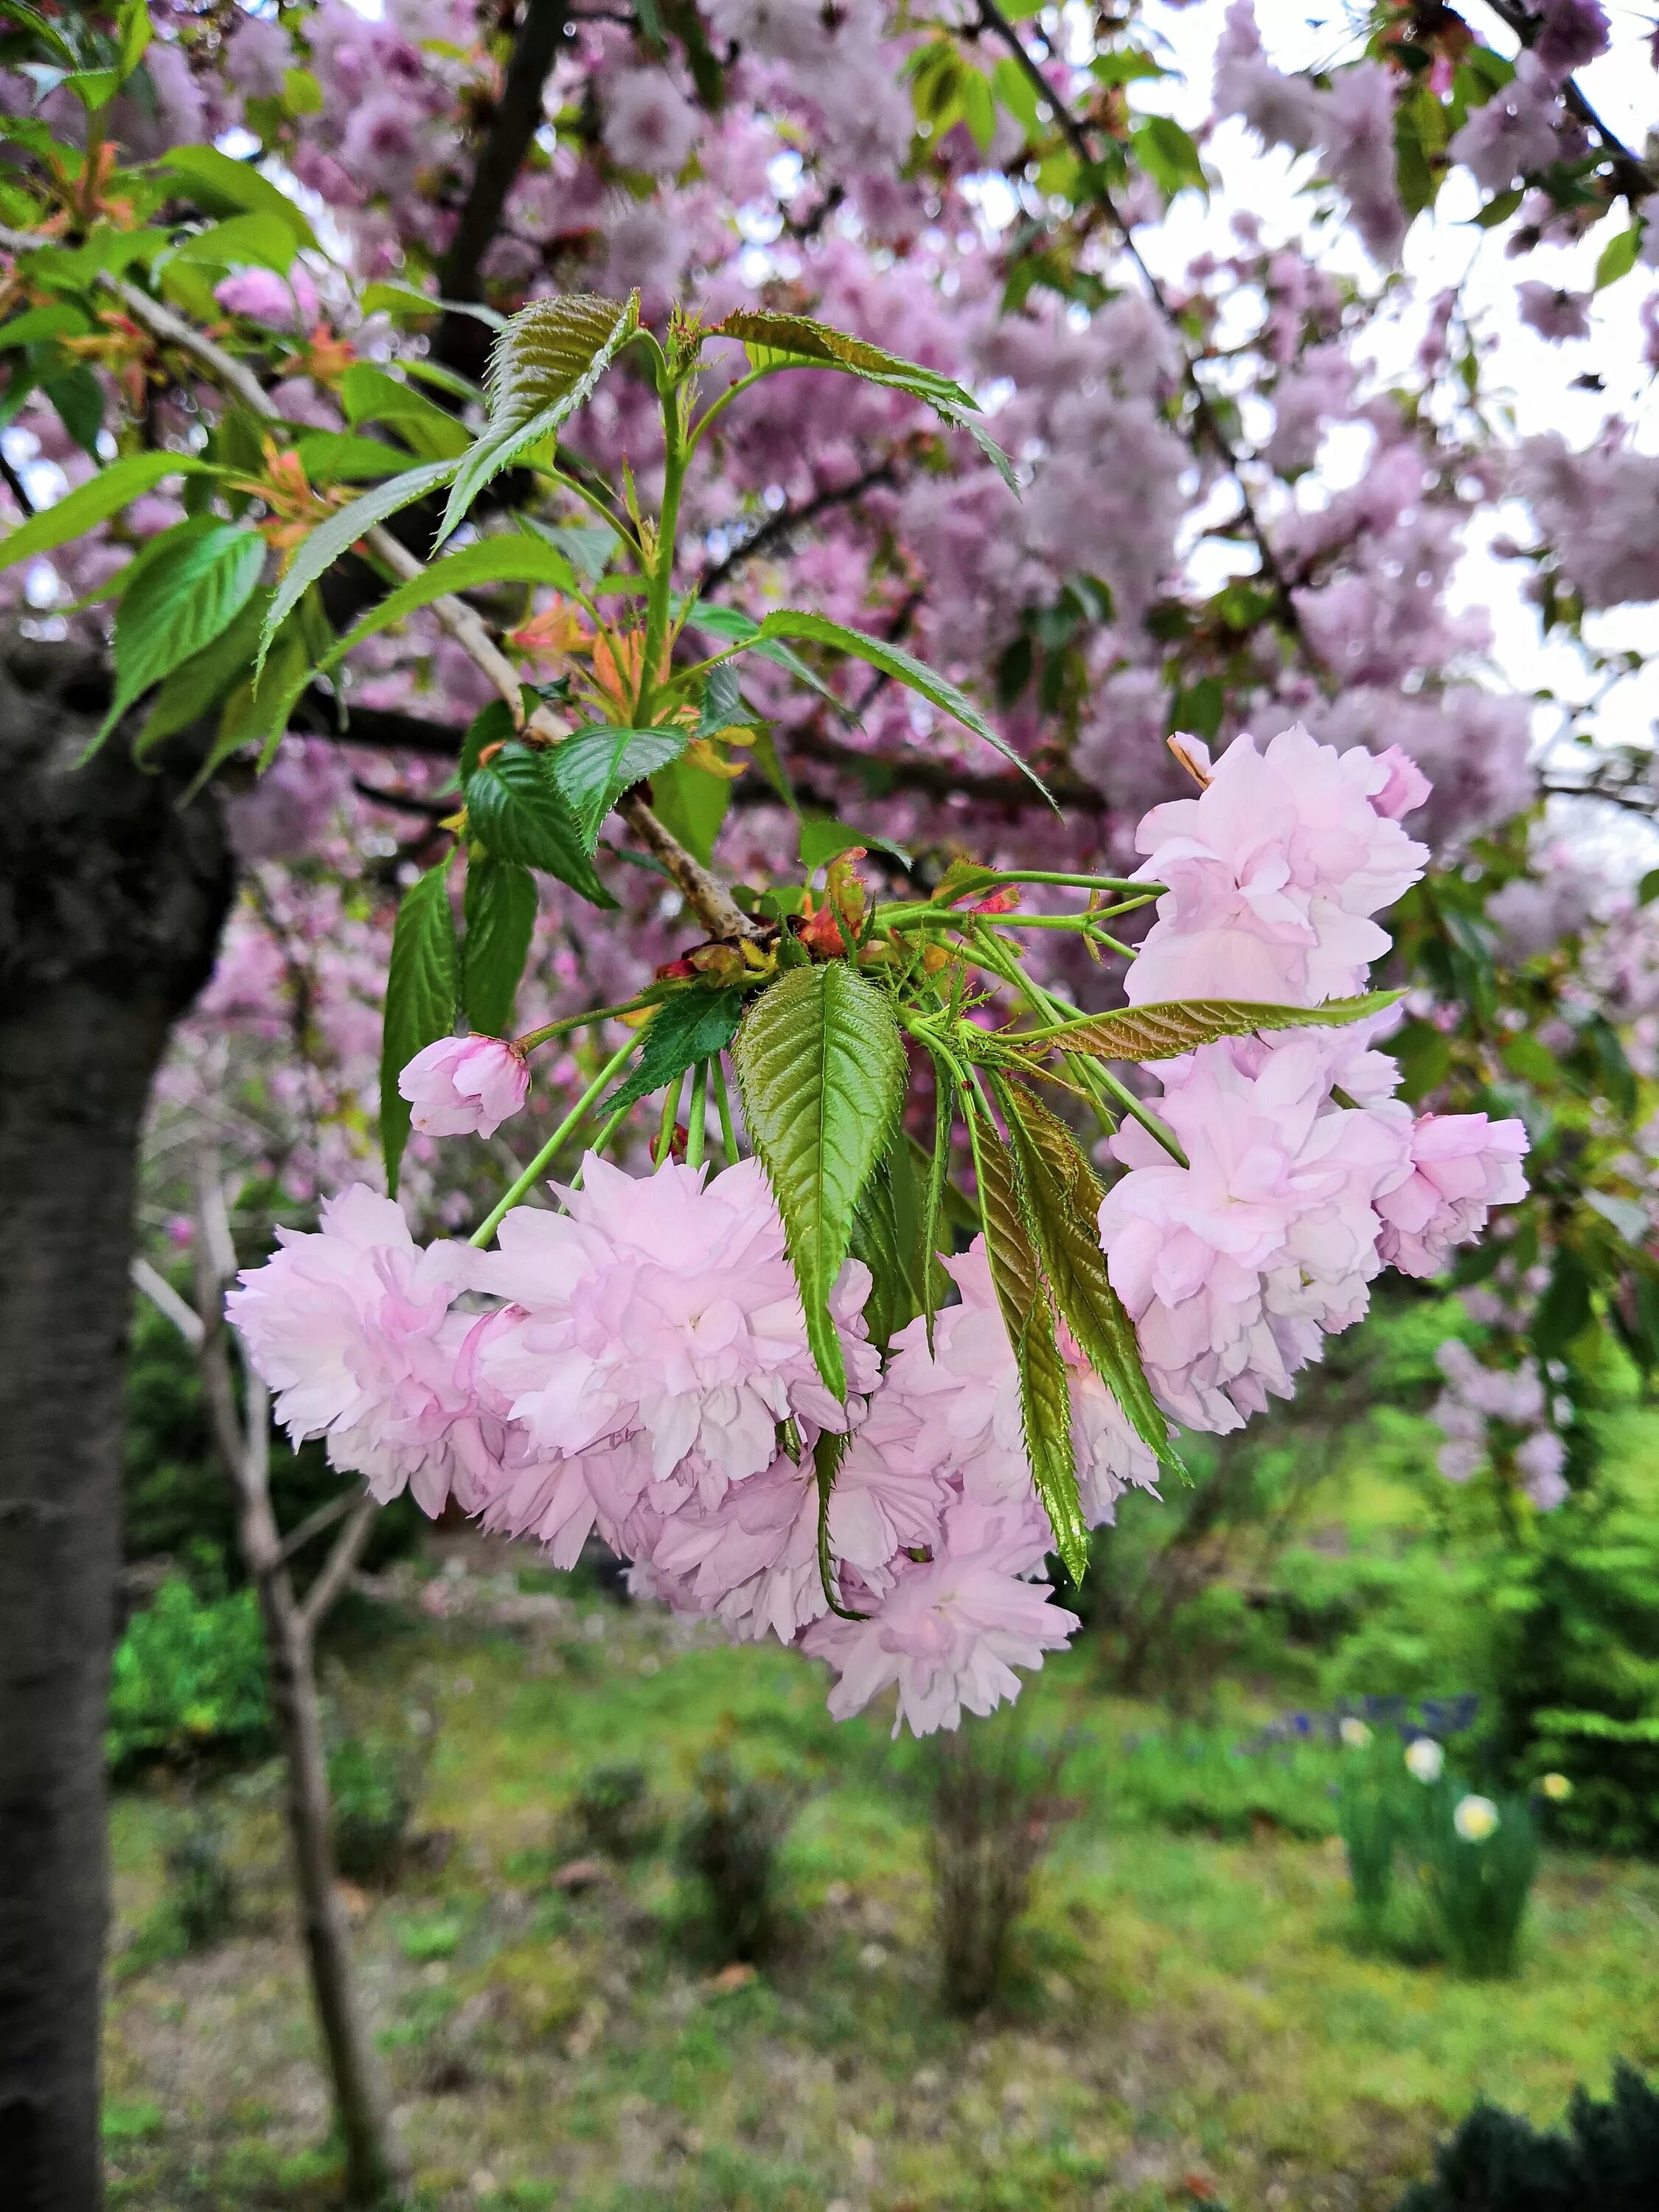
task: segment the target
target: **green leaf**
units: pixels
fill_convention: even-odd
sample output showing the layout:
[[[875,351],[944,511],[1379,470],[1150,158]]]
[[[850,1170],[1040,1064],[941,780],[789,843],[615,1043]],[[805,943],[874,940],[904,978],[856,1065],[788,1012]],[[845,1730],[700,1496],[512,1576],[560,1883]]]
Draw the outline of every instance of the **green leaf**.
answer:
[[[1486,229],[1495,228],[1510,218],[1517,210],[1525,197],[1525,187],[1515,187],[1499,194],[1485,204],[1471,221],[1474,225]]]
[[[858,1200],[890,1141],[902,1103],[908,1067],[897,1023],[887,994],[839,960],[791,971],[754,1000],[738,1033],[734,1057],[749,1132],[777,1202],[803,1302],[808,1340],[823,1382],[842,1399],[846,1395],[845,1361],[827,1300],[848,1253]]]
[[[1307,1007],[1217,1000],[1173,1001],[1131,1006],[1117,1012],[1081,1018],[1041,1033],[1034,1039],[1050,1049],[1078,1052],[1094,1058],[1146,1061],[1177,1056],[1220,1037],[1297,1028],[1342,1026],[1382,1012],[1403,995],[1394,990]]]
[[[320,486],[343,482],[372,482],[394,475],[403,465],[406,458],[401,449],[377,441],[335,431],[311,431],[296,437],[294,446],[310,483]]]
[[[250,599],[259,581],[267,548],[257,531],[234,524],[216,524],[204,532],[184,526],[175,543],[156,556],[123,595],[115,623],[116,692],[111,708],[93,744],[100,744],[136,699],[220,636]]]
[[[395,1197],[399,1164],[410,1128],[411,1109],[398,1091],[398,1077],[415,1054],[453,1032],[460,981],[460,956],[447,892],[448,859],[420,877],[405,895],[397,915],[386,994],[380,1076],[380,1123],[388,1190]]]
[[[1643,240],[1644,223],[1638,218],[1626,230],[1611,238],[1598,257],[1595,275],[1595,289],[1598,292],[1620,280],[1635,266]]]
[[[552,874],[597,906],[613,908],[616,903],[596,875],[578,823],[556,779],[549,751],[514,739],[463,779],[470,831],[495,854]]]
[[[856,720],[846,702],[786,644],[763,635],[761,624],[743,611],[700,600],[694,603],[685,618],[688,625],[738,645],[783,668],[848,720]]]
[[[458,459],[472,442],[464,425],[451,413],[407,383],[372,365],[359,362],[348,368],[341,380],[341,396],[348,420],[354,428],[364,422],[381,422],[392,428],[420,459],[428,460]]]
[[[551,435],[590,397],[612,359],[638,329],[638,294],[621,304],[590,295],[567,295],[536,301],[514,317],[496,339],[491,359],[487,426],[460,465],[439,534],[441,544],[461,521],[482,488],[522,452]]]
[[[684,730],[615,728],[598,725],[575,732],[551,750],[552,772],[580,826],[585,848],[590,854],[596,848],[600,826],[617,799],[635,784],[678,758],[688,742]]]
[[[1133,1322],[1112,1285],[1098,1236],[1097,1216],[1103,1194],[1092,1170],[1066,1126],[1018,1085],[995,1081],[993,1089],[1007,1124],[1027,1231],[1040,1258],[1054,1302],[1086,1358],[1137,1433],[1160,1462],[1180,1467],[1169,1442],[1168,1424],[1146,1380]]]
[[[556,550],[531,537],[515,533],[486,538],[438,560],[390,593],[332,647],[319,665],[330,669],[364,640],[402,620],[447,594],[461,592],[490,582],[520,582],[557,586],[568,583],[569,565]]]
[[[680,758],[658,771],[653,781],[653,811],[675,837],[706,867],[711,863],[714,846],[730,806],[733,781]]]
[[[319,241],[301,210],[255,167],[227,155],[210,144],[175,147],[162,156],[159,166],[184,178],[194,203],[208,213],[246,213],[268,215],[284,223],[301,246],[315,249]]]
[[[696,1062],[726,1049],[738,1029],[743,1005],[743,993],[731,989],[713,990],[692,984],[661,1003],[644,1030],[641,1057],[634,1072],[598,1111],[608,1115],[677,1081]]]
[[[321,522],[300,544],[275,593],[259,647],[262,657],[278,626],[311,585],[368,531],[391,515],[449,482],[458,465],[453,461],[434,461],[408,470],[362,495]]]
[[[209,464],[191,457],[151,451],[113,461],[85,483],[21,525],[0,543],[0,568],[48,552],[106,520],[172,475],[213,472]]]
[[[89,457],[96,459],[99,436],[103,426],[104,394],[96,377],[84,364],[77,364],[62,375],[43,380],[41,387],[57,411],[66,432]]]
[[[538,911],[538,892],[533,875],[523,864],[481,852],[469,859],[464,899],[465,933],[463,945],[463,1000],[469,1027],[479,1032],[503,1036],[509,1033],[516,994],[525,967]]]
[[[69,302],[57,302],[27,310],[0,326],[0,349],[9,349],[43,343],[56,337],[84,334],[91,328],[87,315],[77,307]]]
[[[799,846],[801,866],[810,875],[851,849],[878,849],[892,854],[908,868],[912,865],[912,856],[906,849],[879,835],[860,830],[830,817],[806,817],[799,823]]]
[[[1170,117],[1152,114],[1139,125],[1132,133],[1131,143],[1134,160],[1169,199],[1185,188],[1194,188],[1207,198],[1208,184],[1197,147],[1189,134]]]
[[[270,213],[238,215],[189,237],[169,260],[169,269],[179,263],[227,269],[255,264],[286,276],[299,249],[296,237],[289,226]]]
[[[760,628],[761,640],[795,638],[817,641],[857,658],[913,690],[984,740],[1027,777],[1052,805],[1055,804],[1040,777],[995,731],[965,694],[899,647],[877,639],[811,611],[781,610],[768,614]]]
[[[852,1256],[863,1261],[871,1270],[872,1287],[863,1311],[872,1340],[884,1352],[893,1337],[922,1310],[927,1295],[923,1279],[918,1196],[909,1144],[894,1144],[870,1178],[856,1212],[851,1243]]]
[[[919,1243],[924,1267],[922,1303],[930,1356],[933,1347],[933,1322],[938,1306],[939,1273],[933,1256],[939,1247],[939,1230],[949,1174],[953,1127],[958,1104],[957,1083],[954,1070],[941,1054],[928,1048],[933,1070],[935,1091],[933,1142],[924,1191]]]
[[[216,639],[173,672],[161,685],[134,744],[134,757],[141,759],[158,742],[202,719],[246,674],[255,650],[269,592],[261,586]]]
[[[705,678],[696,734],[700,737],[714,736],[729,728],[749,726],[755,718],[744,713],[739,676],[732,662],[722,662],[709,669]]]
[[[362,303],[365,315],[386,311],[395,318],[453,313],[473,319],[496,331],[505,328],[507,318],[480,303],[453,301],[426,294],[407,283],[381,280],[366,287]]]
[[[1072,1438],[1069,1382],[1055,1338],[1052,1312],[1021,1218],[1012,1158],[982,1110],[968,1115],[988,1262],[1018,1375],[1024,1440],[1036,1486],[1048,1513],[1057,1547],[1074,1582],[1080,1583],[1087,1561],[1088,1533],[1079,1494]]]
[[[853,374],[867,382],[903,391],[933,408],[946,423],[971,430],[1012,489],[1019,487],[1008,459],[970,419],[981,412],[972,394],[951,379],[806,316],[776,312],[742,310],[727,316],[707,333],[710,337],[729,337],[743,342],[752,368],[775,369],[828,369]],[[983,98],[982,118],[990,112],[988,88],[982,78],[975,77]]]

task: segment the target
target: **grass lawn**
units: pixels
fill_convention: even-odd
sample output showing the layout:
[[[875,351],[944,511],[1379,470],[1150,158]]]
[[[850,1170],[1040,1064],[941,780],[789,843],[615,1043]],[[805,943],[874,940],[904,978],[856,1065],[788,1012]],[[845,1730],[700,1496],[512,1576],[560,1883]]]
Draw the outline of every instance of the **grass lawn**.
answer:
[[[360,1959],[422,2208],[616,2212],[1139,2212],[1201,2203],[1382,2212],[1425,2166],[1430,2143],[1481,2094],[1551,2121],[1581,2077],[1601,2094],[1615,2054],[1659,2067],[1659,1868],[1549,1856],[1516,1980],[1480,1984],[1354,1948],[1340,1847],[1329,1838],[1328,1753],[1234,1759],[1226,1734],[1171,1738],[1154,1711],[1100,1696],[1081,1652],[1035,1681],[1023,1706],[1035,1730],[1085,1729],[1065,1783],[1078,1805],[1042,1873],[1007,2010],[963,2024],[939,2012],[922,1808],[876,1720],[836,1729],[823,1712],[824,1676],[784,1653],[705,1646],[656,1617],[592,1597],[568,1600],[510,1629],[468,1613],[354,1644],[339,1702],[353,1728],[398,1728],[415,1700],[438,1723],[415,1826],[428,1838],[421,1863],[387,1893],[353,1893]],[[179,1959],[154,1940],[166,1844],[179,1821],[178,1791],[161,1784],[118,1797],[112,1831],[120,1929],[108,2025],[106,2136],[116,2206],[306,2208],[335,2201],[326,2103],[284,1881],[275,1778],[264,1771],[215,1784],[241,1881],[240,1925],[218,1948]],[[716,1975],[696,1950],[671,1852],[700,1757],[724,1740],[743,1766],[803,1793],[785,1856],[789,1938],[763,1976]],[[670,1820],[670,1841],[573,1892],[551,1879],[574,1854],[566,1808],[585,1771],[621,1759],[645,1766]]]

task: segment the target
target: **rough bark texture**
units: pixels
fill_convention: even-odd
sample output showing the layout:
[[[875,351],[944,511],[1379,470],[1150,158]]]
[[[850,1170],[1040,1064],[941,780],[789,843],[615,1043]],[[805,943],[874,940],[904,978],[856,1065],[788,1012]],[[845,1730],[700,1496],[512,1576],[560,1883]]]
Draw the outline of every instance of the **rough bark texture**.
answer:
[[[98,2122],[100,1974],[107,1913],[102,1735],[119,1540],[122,1407],[136,1154],[149,1088],[170,1028],[209,975],[234,878],[215,802],[205,797],[181,811],[176,777],[137,773],[118,739],[82,770],[74,765],[100,713],[106,682],[96,663],[70,648],[0,636],[0,1190],[4,1194],[8,1250],[0,1280],[0,2197],[18,2212],[92,2212],[102,2197]]]

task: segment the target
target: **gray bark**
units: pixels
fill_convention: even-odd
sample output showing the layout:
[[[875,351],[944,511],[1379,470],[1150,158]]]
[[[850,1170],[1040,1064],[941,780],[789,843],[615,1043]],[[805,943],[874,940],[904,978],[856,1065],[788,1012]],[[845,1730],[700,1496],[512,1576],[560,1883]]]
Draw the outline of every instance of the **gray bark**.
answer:
[[[170,1030],[209,975],[234,875],[212,797],[181,808],[179,775],[137,772],[118,736],[85,769],[74,766],[101,714],[107,682],[93,656],[13,636],[0,638],[0,1182],[8,1236],[0,1279],[0,2168],[5,2203],[21,2212],[94,2212],[103,2199],[98,2120],[100,1977],[107,1918],[103,1742],[109,1651],[120,1541],[121,1435],[136,1160],[150,1085]]]

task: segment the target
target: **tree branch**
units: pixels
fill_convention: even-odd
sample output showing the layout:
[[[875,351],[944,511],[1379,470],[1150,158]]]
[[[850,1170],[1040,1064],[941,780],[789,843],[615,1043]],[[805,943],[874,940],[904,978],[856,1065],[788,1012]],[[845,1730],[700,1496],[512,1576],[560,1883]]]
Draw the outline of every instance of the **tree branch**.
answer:
[[[487,137],[476,161],[471,188],[441,271],[440,292],[456,301],[477,301],[484,297],[480,266],[497,232],[507,198],[542,118],[544,89],[568,14],[562,0],[523,0],[512,51]],[[467,318],[446,312],[433,340],[434,356],[449,367],[475,362],[479,350],[478,327]]]
[[[374,1498],[366,1494],[358,1498],[324,1565],[297,1607],[300,1627],[307,1638],[314,1637],[331,1608],[340,1595],[367,1541],[380,1510]],[[279,1557],[287,1557],[287,1545]]]
[[[1018,31],[993,0],[979,0],[979,27],[1002,42],[1042,102],[1049,107],[1062,134],[1084,168],[1083,186],[1111,222],[1149,296],[1176,341],[1182,364],[1182,381],[1191,398],[1195,421],[1204,440],[1235,480],[1241,501],[1242,517],[1257,550],[1261,572],[1273,588],[1280,623],[1295,636],[1310,667],[1322,666],[1308,640],[1285,579],[1242,472],[1242,464],[1220,422],[1176,315],[1162,285],[1141,254],[1127,222],[1109,191],[1083,124],[1029,52]]]
[[[706,571],[697,585],[696,596],[703,598],[723,584],[738,568],[794,530],[810,524],[823,514],[851,504],[877,486],[895,486],[899,479],[891,458],[872,466],[846,484],[822,491],[797,508],[786,505],[758,525],[753,532]]]
[[[1621,190],[1632,206],[1654,194],[1659,183],[1643,161],[1607,125],[1571,76],[1559,88],[1565,104],[1576,118],[1595,135],[1610,161]],[[1543,22],[1515,0],[1487,0],[1487,4],[1526,49],[1532,47],[1543,27]]]

